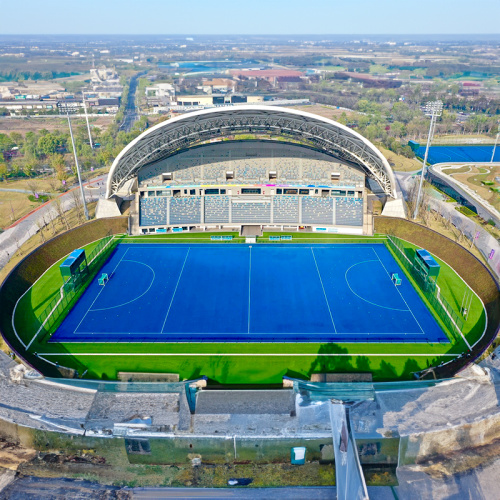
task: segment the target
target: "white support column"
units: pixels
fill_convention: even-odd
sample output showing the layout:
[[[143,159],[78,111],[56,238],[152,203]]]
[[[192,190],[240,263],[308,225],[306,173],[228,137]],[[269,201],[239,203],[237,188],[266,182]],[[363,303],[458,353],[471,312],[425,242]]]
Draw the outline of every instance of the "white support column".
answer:
[[[303,197],[299,196],[298,198],[299,208],[299,225],[303,225],[302,222],[302,201]]]
[[[168,197],[167,200],[167,209],[166,220],[166,224],[169,225],[170,223],[170,207],[171,197]]]

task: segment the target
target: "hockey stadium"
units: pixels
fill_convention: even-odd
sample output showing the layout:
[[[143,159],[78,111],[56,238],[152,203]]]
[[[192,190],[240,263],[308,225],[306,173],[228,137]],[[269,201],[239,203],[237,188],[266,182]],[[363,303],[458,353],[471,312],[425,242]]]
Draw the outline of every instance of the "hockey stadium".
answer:
[[[391,167],[375,146],[354,131],[331,120],[300,111],[268,106],[240,106],[192,112],[156,125],[131,142],[114,161],[108,178],[106,208],[112,216],[97,219],[51,240],[26,257],[11,273],[0,290],[2,334],[19,356],[47,376],[99,380],[122,380],[135,375],[170,376],[179,381],[206,377],[211,385],[244,385],[281,384],[284,376],[304,380],[335,373],[361,375],[377,382],[448,377],[481,354],[498,330],[498,288],[488,269],[467,250],[443,236],[405,219],[404,207]],[[133,204],[130,217],[120,216],[117,208],[124,197]],[[383,214],[374,216],[373,200],[383,201]]]

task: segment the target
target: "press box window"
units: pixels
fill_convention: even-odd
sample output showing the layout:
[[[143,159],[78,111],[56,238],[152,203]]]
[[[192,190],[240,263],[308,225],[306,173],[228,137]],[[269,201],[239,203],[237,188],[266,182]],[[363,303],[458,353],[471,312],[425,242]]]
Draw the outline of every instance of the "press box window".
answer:
[[[285,189],[283,190],[285,195],[296,195],[298,192],[298,190],[296,189]]]
[[[309,195],[309,190],[307,189],[300,189],[299,192],[300,195]]]
[[[218,195],[219,193],[219,189],[205,189],[205,195]]]
[[[241,194],[261,194],[261,189],[259,188],[242,188],[241,190]]]

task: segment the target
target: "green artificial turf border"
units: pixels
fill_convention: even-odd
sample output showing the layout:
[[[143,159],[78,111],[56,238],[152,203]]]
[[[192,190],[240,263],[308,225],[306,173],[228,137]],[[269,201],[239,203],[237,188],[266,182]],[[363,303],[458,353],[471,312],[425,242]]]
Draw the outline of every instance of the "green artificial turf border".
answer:
[[[353,343],[329,344],[307,343],[129,343],[48,343],[46,334],[33,342],[31,350],[50,362],[86,373],[87,378],[116,379],[118,371],[163,372],[179,373],[181,379],[191,379],[204,375],[220,383],[280,383],[283,375],[309,378],[311,373],[324,371],[361,372],[372,372],[375,380],[410,379],[414,372],[448,361],[461,354],[465,349],[464,341],[447,344],[412,343],[408,344]],[[62,282],[58,266],[62,259],[44,273],[25,296],[19,301],[15,317],[16,328],[24,334],[34,329],[32,312],[39,313],[58,292]],[[177,235],[159,235],[131,237],[119,237],[122,243],[171,243],[188,241],[218,244],[228,244],[224,242],[211,242],[210,236],[222,233],[186,233]],[[292,242],[367,243],[386,240],[386,235],[353,237],[344,235],[300,233],[290,232],[293,237]],[[457,290],[466,286],[461,278],[444,261],[439,261],[443,268],[438,282],[443,296],[452,304],[458,307]],[[474,295],[481,307],[480,319],[471,312],[466,323],[467,335],[474,331],[474,339],[484,328],[484,309],[480,300]],[[257,240],[267,244],[269,235],[281,235],[289,233],[265,233]],[[93,242],[85,247],[88,253],[99,243]],[[234,236],[233,242],[242,242],[236,233],[228,233]],[[415,249],[415,245],[404,242],[410,248]]]

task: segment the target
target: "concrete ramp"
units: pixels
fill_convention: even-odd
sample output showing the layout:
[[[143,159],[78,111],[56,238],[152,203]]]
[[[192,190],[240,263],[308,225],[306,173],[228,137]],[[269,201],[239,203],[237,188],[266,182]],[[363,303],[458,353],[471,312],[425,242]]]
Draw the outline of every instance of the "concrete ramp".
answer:
[[[114,198],[107,199],[99,198],[96,209],[96,219],[114,217],[121,216],[121,212],[119,207],[122,201],[120,198],[112,197]]]

